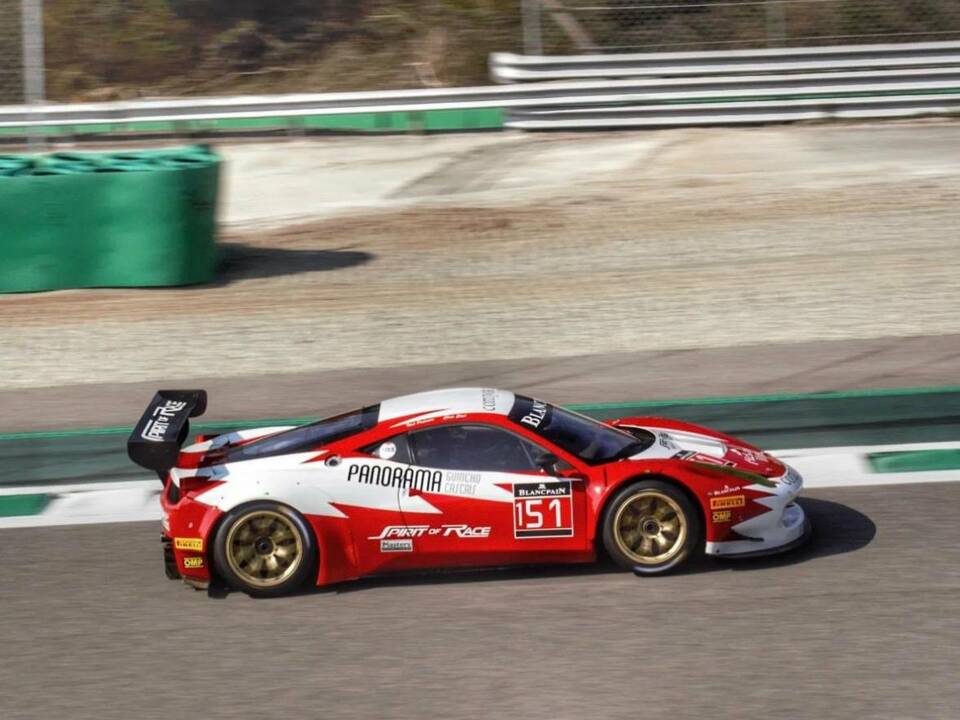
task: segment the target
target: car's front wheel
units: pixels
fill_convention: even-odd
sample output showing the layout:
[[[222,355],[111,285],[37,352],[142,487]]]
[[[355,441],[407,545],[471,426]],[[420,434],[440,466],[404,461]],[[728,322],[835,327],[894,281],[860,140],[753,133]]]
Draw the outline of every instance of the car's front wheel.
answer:
[[[214,543],[214,563],[219,575],[232,587],[258,597],[270,597],[286,594],[300,587],[316,567],[317,548],[312,532],[302,516],[286,506],[270,502],[254,502],[227,512],[216,533]]]
[[[610,503],[604,518],[603,543],[610,557],[619,565],[640,574],[662,574],[674,569],[688,559],[700,542],[701,532],[700,517],[692,503],[680,489],[670,483],[659,480],[645,480],[632,483],[617,493]]]

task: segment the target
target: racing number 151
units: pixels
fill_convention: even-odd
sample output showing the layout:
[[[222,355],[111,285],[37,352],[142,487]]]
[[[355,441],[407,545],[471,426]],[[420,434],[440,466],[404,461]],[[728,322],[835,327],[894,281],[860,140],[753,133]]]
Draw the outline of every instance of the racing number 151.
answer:
[[[559,498],[548,499],[544,498],[528,498],[515,502],[516,520],[516,528],[521,529],[537,529],[546,527],[555,528],[562,527],[562,506]],[[545,526],[544,511],[550,516],[547,520],[549,524]],[[541,507],[546,501],[547,505],[545,509]]]
[[[516,538],[557,537],[570,537],[574,535],[573,526],[572,501],[569,481],[546,484],[532,491],[515,491],[514,506],[514,534]]]

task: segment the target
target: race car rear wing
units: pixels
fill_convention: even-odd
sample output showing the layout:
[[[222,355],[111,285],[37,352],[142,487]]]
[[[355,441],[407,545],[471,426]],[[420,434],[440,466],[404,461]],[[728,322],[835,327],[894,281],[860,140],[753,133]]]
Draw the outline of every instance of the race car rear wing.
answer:
[[[206,390],[159,390],[153,398],[128,438],[127,444],[128,454],[131,460],[142,467],[156,471],[162,481],[170,469],[176,465],[179,450],[189,431],[189,418],[200,416],[205,412],[207,401]]]

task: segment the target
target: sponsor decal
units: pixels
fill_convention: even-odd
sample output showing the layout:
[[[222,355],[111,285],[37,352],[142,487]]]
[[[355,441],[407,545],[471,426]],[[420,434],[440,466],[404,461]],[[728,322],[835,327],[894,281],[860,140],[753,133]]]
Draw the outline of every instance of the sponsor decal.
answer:
[[[538,484],[515,484],[513,487],[515,498],[546,497],[550,497],[570,495],[571,485],[570,481],[561,481],[559,482],[542,482]]]
[[[491,528],[487,526],[481,527],[472,527],[461,524],[459,525],[444,525],[440,528],[442,537],[449,537],[454,536],[460,538],[487,538],[490,536]],[[431,528],[431,534],[437,529]]]
[[[397,452],[397,447],[395,443],[390,441],[387,441],[380,445],[378,449],[377,454],[381,459],[388,460],[394,457]]]
[[[712,518],[713,522],[719,523],[723,523],[730,522],[732,518],[732,510],[720,510],[712,512]]]
[[[198,551],[203,552],[203,542],[202,538],[181,538],[179,537],[174,539],[174,545],[176,550]]]
[[[385,539],[380,541],[380,552],[384,553],[413,552],[413,539],[401,539],[389,540]]]
[[[729,508],[745,507],[745,495],[734,495],[736,496],[718,497],[710,498],[710,506],[711,510],[715,510]]]
[[[514,484],[514,537],[518,539],[527,538],[560,537],[570,537],[574,535],[573,524],[571,481],[558,481],[529,484]]]
[[[788,465],[786,474],[779,479],[785,484],[792,486],[801,484],[802,479],[798,471]]]
[[[659,435],[659,443],[665,448],[669,450],[677,450],[679,446],[677,444],[670,435],[662,432]]]
[[[740,486],[730,486],[725,484],[724,487],[717,490],[713,490],[708,492],[708,496],[712,496],[723,495],[727,493],[740,491],[743,488]]]
[[[695,453],[685,458],[690,461],[713,466],[728,468],[732,468],[736,466],[735,462],[731,460],[724,460],[709,454],[703,453]]]
[[[398,526],[394,525],[384,527],[379,535],[367,537],[371,540],[379,540],[393,538],[411,538],[423,536],[429,530],[429,526],[425,525],[413,526]]]
[[[547,413],[547,404],[538,400],[533,400],[530,412],[521,418],[521,422],[538,429]]]
[[[442,490],[443,494],[476,496],[478,487],[482,479],[481,473],[461,471],[447,471],[445,475]]]
[[[489,412],[495,412],[496,408],[496,389],[484,388],[482,390],[482,406],[484,411]]]
[[[186,557],[183,561],[184,568],[189,569],[195,569],[204,567],[204,557]]]
[[[152,419],[148,421],[141,433],[141,437],[146,440],[156,442],[163,442],[169,428],[170,421],[175,417],[177,413],[185,409],[188,404],[183,401],[179,401],[167,400],[164,405],[157,405],[151,414]]]
[[[746,463],[753,465],[759,465],[763,464],[764,459],[763,455],[749,449],[730,446],[728,449],[729,454],[738,455],[743,458]]]
[[[379,535],[367,537],[371,540],[379,540],[384,541],[392,539],[405,538],[409,539],[430,536],[466,538],[486,538],[490,536],[491,528],[487,526],[479,527],[472,527],[465,524],[447,524],[437,527],[427,525],[407,526],[385,526]]]
[[[385,487],[410,488],[425,492],[440,493],[443,472],[436,470],[399,466],[387,466],[364,464],[357,463],[350,466],[348,471],[347,480],[363,484],[371,484]]]

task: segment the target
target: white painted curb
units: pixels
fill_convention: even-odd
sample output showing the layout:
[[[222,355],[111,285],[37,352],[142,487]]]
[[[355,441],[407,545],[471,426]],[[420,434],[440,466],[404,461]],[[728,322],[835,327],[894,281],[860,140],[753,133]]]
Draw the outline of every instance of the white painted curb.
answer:
[[[106,483],[59,485],[39,487],[24,486],[0,488],[0,496],[45,493],[55,496],[41,513],[34,515],[0,518],[0,529],[65,525],[144,521],[160,521],[160,512],[158,498],[161,488],[157,479],[143,480],[140,474],[128,480]],[[960,470],[889,473],[874,473],[866,459],[870,453],[960,449],[959,442],[952,442],[798,449],[771,452],[798,470],[804,478],[804,490],[827,488],[895,485],[907,483],[960,482]]]

